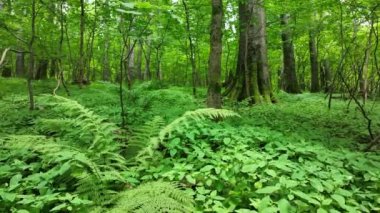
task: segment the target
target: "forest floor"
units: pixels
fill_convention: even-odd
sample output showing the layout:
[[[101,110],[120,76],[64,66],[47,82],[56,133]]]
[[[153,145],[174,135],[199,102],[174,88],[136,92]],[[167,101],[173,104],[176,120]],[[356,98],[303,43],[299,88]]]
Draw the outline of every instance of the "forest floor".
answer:
[[[244,212],[250,209],[272,212],[285,209],[297,209],[297,211],[349,211],[358,210],[363,211],[380,210],[380,155],[376,153],[365,153],[361,151],[368,140],[367,124],[353,102],[348,108],[348,101],[333,99],[332,108],[328,109],[326,95],[305,93],[297,95],[277,93],[278,103],[251,107],[244,103],[235,104],[225,100],[225,108],[238,113],[241,117],[234,117],[216,123],[211,121],[195,122],[191,121],[175,129],[165,140],[166,145],[155,150],[159,154],[149,159],[140,160],[141,165],[134,165],[131,170],[132,175],[137,183],[161,179],[180,182],[188,188],[187,192],[194,196],[197,208],[206,211],[228,212],[233,210]],[[132,132],[158,116],[162,118],[163,126],[182,116],[186,112],[205,107],[206,90],[199,88],[197,98],[192,97],[190,88],[170,87],[156,83],[142,83],[130,91],[124,90],[126,127]],[[28,111],[26,83],[23,79],[0,79],[0,138],[12,135],[45,135],[49,137],[59,137],[39,128],[37,120],[48,110],[37,97],[36,110],[32,112]],[[63,89],[59,90],[58,95],[74,100],[109,122],[117,124],[121,124],[120,111],[119,86],[108,83],[98,82],[81,89],[69,84],[70,97],[66,96]],[[57,82],[51,81],[34,82],[35,95],[51,94]],[[380,130],[380,109],[377,104],[371,114],[374,130]]]

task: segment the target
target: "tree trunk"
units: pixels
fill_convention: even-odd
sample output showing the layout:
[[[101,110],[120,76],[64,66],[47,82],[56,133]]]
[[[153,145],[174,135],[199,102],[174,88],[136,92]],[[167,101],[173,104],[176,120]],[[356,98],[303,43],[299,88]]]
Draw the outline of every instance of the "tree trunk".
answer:
[[[135,57],[135,51],[134,47],[130,41],[129,44],[130,42],[129,46],[128,51],[126,55],[130,54],[127,60],[127,72],[128,84],[128,88],[131,89],[135,76],[135,65],[134,61]]]
[[[271,96],[271,86],[268,67],[266,36],[265,13],[263,6],[263,2],[259,0],[251,0],[247,1],[239,2],[239,46],[238,57],[235,76],[234,77],[227,87],[225,94],[229,96],[233,100],[242,101],[240,100],[248,99],[252,103],[259,103],[263,100],[266,102],[270,102]]]
[[[21,52],[16,54],[16,77],[23,78],[21,77],[25,77],[25,56],[24,52]]]
[[[145,66],[144,79],[147,80],[151,80],[150,61],[151,63],[151,48],[149,44],[147,45],[147,49],[144,53],[145,57]]]
[[[321,82],[322,88],[325,93],[328,93],[330,91],[331,81],[331,75],[330,64],[328,60],[327,59],[323,59],[321,65]]]
[[[42,59],[38,61],[38,64],[37,71],[35,76],[35,80],[43,80],[47,79],[47,75],[48,65],[48,60],[44,59]]]
[[[59,72],[58,63],[59,60],[55,58],[53,58],[52,60],[51,58],[50,68],[50,72],[49,74],[50,78],[54,78],[58,77]]]
[[[258,20],[257,26],[258,44],[258,59],[259,87],[261,91],[261,95],[263,96],[265,102],[270,103],[272,96],[272,92],[269,68],[268,62],[268,58],[266,38],[266,15],[264,7],[264,0],[255,0],[254,8],[257,12],[255,13]]]
[[[366,102],[368,98],[368,66],[371,53],[372,41],[372,36],[374,32],[373,33],[374,30],[373,21],[371,21],[371,25],[370,30],[368,37],[367,45],[365,51],[364,58],[363,62],[361,66],[359,79],[360,81],[360,92],[363,98],[363,101]]]
[[[160,47],[159,47],[157,48],[156,49],[156,79],[160,81],[162,80],[162,76],[161,63],[161,58]]]
[[[318,55],[316,43],[315,38],[315,34],[314,32],[310,32],[309,35],[309,48],[310,56],[311,74],[311,92],[315,93],[320,91],[319,78],[318,59]]]
[[[76,80],[82,88],[84,81],[85,66],[84,49],[84,41],[85,23],[85,5],[84,0],[80,0],[80,7],[81,11],[80,18],[80,35],[79,54],[79,61],[78,65],[79,75]]]
[[[36,0],[32,0],[32,11],[31,30],[31,37],[29,43],[29,50],[30,54],[29,61],[29,71],[27,80],[29,99],[29,108],[30,110],[34,110],[34,96],[32,82],[34,75],[34,51],[33,47],[35,38],[35,30],[36,10]]]
[[[103,59],[102,68],[103,77],[103,81],[110,81],[111,77],[111,71],[109,57],[109,49],[110,45],[109,36],[108,28],[105,33],[105,39],[104,44],[105,46]]]
[[[281,23],[283,27],[282,33],[283,53],[283,70],[284,72],[282,76],[281,82],[283,82],[282,87],[283,85],[283,90],[289,93],[300,93],[300,90],[297,78],[296,72],[296,68],[294,52],[294,48],[292,34],[288,24],[289,20],[289,14],[282,14],[281,17]]]
[[[190,58],[192,70],[192,80],[193,94],[195,97],[196,93],[196,66],[195,51],[193,41],[190,30],[190,14],[185,0],[182,0],[183,6],[184,6],[186,21],[186,28],[188,36],[190,51]]]
[[[209,67],[208,74],[209,78],[208,85],[208,89],[207,106],[213,108],[222,108],[221,89],[221,71],[222,49],[222,39],[223,5],[222,0],[212,0],[212,16],[211,29],[210,48]]]
[[[139,80],[143,80],[142,69],[142,62],[143,48],[141,43],[140,42],[139,48],[137,49],[137,53],[136,70],[137,77]]]

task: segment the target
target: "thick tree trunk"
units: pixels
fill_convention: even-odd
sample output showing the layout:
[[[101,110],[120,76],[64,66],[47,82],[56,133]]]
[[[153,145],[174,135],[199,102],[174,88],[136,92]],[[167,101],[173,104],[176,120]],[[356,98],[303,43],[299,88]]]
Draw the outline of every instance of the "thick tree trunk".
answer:
[[[208,89],[207,106],[213,108],[221,108],[222,104],[221,93],[221,70],[222,48],[222,33],[223,11],[223,5],[222,0],[212,0],[212,15],[211,30],[210,47],[209,67],[208,74],[209,78],[208,85]]]
[[[38,65],[37,70],[35,77],[35,80],[42,80],[47,79],[48,64],[49,64],[48,60],[44,59],[42,59],[38,61]]]
[[[25,77],[25,56],[24,52],[21,52],[16,54],[16,77],[23,78],[21,77]]]
[[[297,78],[296,71],[296,66],[294,52],[294,48],[292,34],[288,24],[289,20],[289,14],[282,14],[281,17],[281,23],[283,27],[282,33],[283,55],[283,73],[282,77],[281,82],[283,82],[282,87],[283,90],[289,93],[300,93],[300,90]]]
[[[259,103],[263,101],[267,102],[271,102],[271,88],[270,77],[268,67],[266,37],[265,14],[262,1],[258,0],[251,0],[247,1],[239,2],[239,46],[237,66],[235,75],[232,82],[227,87],[225,94],[229,96],[232,100],[236,100],[240,101],[248,98],[252,103]]]
[[[268,62],[268,58],[266,38],[266,15],[264,7],[264,0],[255,0],[254,7],[255,12],[254,13],[258,20],[257,26],[258,44],[258,60],[259,86],[261,91],[261,95],[263,96],[265,102],[270,103],[273,95],[272,94],[270,75]]]
[[[310,32],[309,35],[309,48],[310,56],[311,74],[311,92],[315,93],[320,91],[320,87],[319,82],[320,82],[319,78],[318,59],[318,54],[317,47],[315,39],[315,35],[314,32]]]

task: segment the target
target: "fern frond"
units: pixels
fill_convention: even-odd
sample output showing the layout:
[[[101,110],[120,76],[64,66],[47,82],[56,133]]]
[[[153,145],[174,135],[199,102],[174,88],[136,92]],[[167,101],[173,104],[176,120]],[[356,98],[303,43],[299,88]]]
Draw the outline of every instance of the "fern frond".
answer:
[[[128,190],[122,193],[119,200],[114,208],[109,211],[110,213],[129,212],[186,212],[190,212],[194,211],[194,202],[191,196],[190,196],[180,189],[175,185],[171,183],[164,182],[158,181],[160,182],[155,182],[143,184],[138,187],[134,189]]]
[[[129,159],[133,160],[140,152],[146,148],[151,145],[152,140],[158,136],[160,130],[165,123],[162,117],[157,116],[152,119],[154,120],[149,121],[142,126],[133,130],[132,136],[129,139],[126,154],[126,158]]]
[[[120,144],[116,143],[116,139],[117,135],[114,133],[118,131],[117,125],[108,122],[103,118],[95,114],[90,110],[73,100],[58,96],[43,95],[40,98],[42,105],[49,107],[53,111],[57,113],[61,116],[65,116],[67,117],[56,119],[39,119],[37,123],[38,128],[48,134],[58,134],[65,138],[71,139],[67,141],[73,141],[74,138],[79,143],[78,145],[84,146],[88,149],[98,151],[103,150],[114,151],[119,150]]]
[[[240,117],[240,115],[230,110],[222,109],[206,108],[204,109],[200,109],[193,111],[189,111],[187,112],[182,116],[178,118],[161,130],[159,134],[159,138],[161,142],[165,139],[165,137],[169,135],[169,138],[172,132],[179,129],[182,125],[188,126],[190,121],[200,121],[208,119],[223,119],[231,117]]]

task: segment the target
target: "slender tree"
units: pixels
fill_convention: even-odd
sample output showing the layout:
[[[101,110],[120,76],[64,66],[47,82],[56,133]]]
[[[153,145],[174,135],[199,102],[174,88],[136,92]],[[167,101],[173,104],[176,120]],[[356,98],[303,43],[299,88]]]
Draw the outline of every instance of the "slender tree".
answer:
[[[197,73],[196,66],[195,47],[193,41],[193,39],[191,35],[190,26],[190,12],[186,2],[186,0],[182,0],[183,5],[185,12],[186,26],[187,34],[189,42],[190,54],[189,56],[191,64],[192,70],[192,80],[193,94],[195,97],[196,93],[196,77]]]
[[[84,41],[85,23],[85,4],[84,0],[80,0],[80,8],[81,12],[80,17],[80,34],[79,53],[79,62],[78,67],[79,71],[79,75],[77,79],[78,82],[80,86],[82,86],[84,82],[85,63],[84,48]]]
[[[34,102],[34,96],[32,82],[34,75],[34,63],[35,63],[34,59],[35,55],[34,50],[35,32],[36,30],[35,29],[36,15],[37,17],[36,10],[36,0],[32,0],[32,11],[31,18],[32,16],[31,23],[31,35],[28,47],[30,53],[29,60],[29,71],[27,80],[29,99],[29,108],[30,110],[34,110],[35,105]]]
[[[309,34],[309,49],[310,55],[311,75],[311,92],[319,92],[320,90],[319,70],[318,61],[318,52],[316,42],[315,33],[314,31],[310,31]]]

